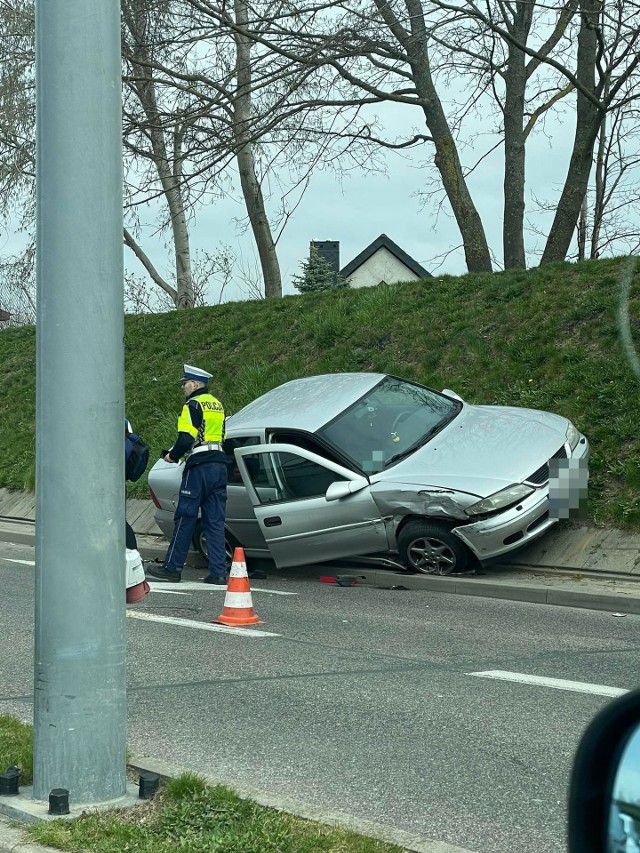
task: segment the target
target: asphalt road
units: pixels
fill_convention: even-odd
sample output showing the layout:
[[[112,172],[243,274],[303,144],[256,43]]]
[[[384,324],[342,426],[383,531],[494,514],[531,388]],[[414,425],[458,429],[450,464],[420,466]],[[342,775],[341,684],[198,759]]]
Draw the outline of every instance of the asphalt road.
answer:
[[[189,625],[188,619],[203,627],[221,612],[225,589],[180,585],[180,593],[154,591],[143,603],[128,609],[129,653],[128,659],[129,749],[133,754],[151,756],[257,788],[383,823],[480,853],[511,853],[515,850],[565,851],[565,789],[578,736],[607,699],[601,688],[631,689],[639,684],[640,616],[614,617],[611,613],[428,592],[326,585],[305,573],[288,572],[252,582],[253,604],[264,623],[255,627],[266,634],[222,633]],[[4,638],[0,667],[0,712],[31,720],[34,549],[0,542],[0,617]],[[580,682],[564,689],[472,675],[489,671]]]

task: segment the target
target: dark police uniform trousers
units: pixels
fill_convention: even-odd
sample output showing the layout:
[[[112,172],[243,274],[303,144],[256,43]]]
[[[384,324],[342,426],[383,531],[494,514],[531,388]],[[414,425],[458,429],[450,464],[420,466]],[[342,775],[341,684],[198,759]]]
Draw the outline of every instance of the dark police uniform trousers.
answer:
[[[184,565],[195,531],[199,510],[202,516],[202,522],[207,544],[209,571],[211,576],[226,577],[227,571],[224,540],[225,536],[224,524],[226,507],[227,467],[223,461],[207,462],[197,464],[187,465],[183,473],[178,503],[174,517],[175,525],[171,541],[164,560],[164,568],[169,571],[180,572]]]

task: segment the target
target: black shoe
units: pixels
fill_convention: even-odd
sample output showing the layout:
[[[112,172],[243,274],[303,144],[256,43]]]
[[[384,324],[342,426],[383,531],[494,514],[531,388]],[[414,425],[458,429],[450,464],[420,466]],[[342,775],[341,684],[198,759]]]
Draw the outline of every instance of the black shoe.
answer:
[[[226,577],[214,576],[215,575],[210,575],[202,579],[202,583],[217,585],[227,585],[227,581]]]
[[[162,566],[153,566],[145,569],[145,574],[156,580],[175,583],[179,583],[181,580],[181,576],[179,572],[170,571]]]
[[[248,570],[248,579],[267,579],[267,574],[264,570],[258,569]]]

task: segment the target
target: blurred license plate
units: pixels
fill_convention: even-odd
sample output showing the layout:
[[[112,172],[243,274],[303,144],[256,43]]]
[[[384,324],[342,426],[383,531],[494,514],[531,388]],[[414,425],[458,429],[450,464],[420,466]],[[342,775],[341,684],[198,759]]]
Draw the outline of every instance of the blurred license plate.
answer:
[[[549,516],[556,519],[585,518],[588,487],[588,462],[583,458],[571,458],[567,459],[549,459]]]

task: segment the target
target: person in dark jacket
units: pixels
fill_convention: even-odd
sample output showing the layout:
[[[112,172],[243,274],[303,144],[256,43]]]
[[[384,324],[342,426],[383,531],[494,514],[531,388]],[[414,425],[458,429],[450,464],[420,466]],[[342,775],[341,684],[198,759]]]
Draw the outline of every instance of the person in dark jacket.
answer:
[[[126,548],[132,550],[137,550],[137,541],[134,530],[125,518],[125,526]],[[125,424],[124,428],[125,436],[125,480],[126,478],[126,472],[128,459],[127,456],[127,437],[133,434],[133,430],[128,419],[125,418]]]
[[[141,555],[137,549],[137,542],[134,530],[125,518],[126,572],[125,588],[126,592],[126,604],[132,604],[143,600],[150,591],[150,587],[145,577]],[[132,455],[131,440],[136,437],[133,431],[129,420],[125,418],[124,430],[125,446],[125,482],[132,476],[136,478],[136,473],[131,472]],[[148,448],[144,447],[148,457]]]
[[[221,448],[225,435],[225,413],[221,402],[208,391],[208,381],[213,375],[201,369],[185,364],[181,383],[185,402],[178,420],[178,435],[173,447],[162,456],[166,462],[177,463],[184,457],[185,461],[178,503],[174,518],[174,532],[162,565],[148,568],[147,573],[156,580],[179,582],[200,512],[207,544],[209,574],[203,582],[225,586],[227,573],[224,524],[227,490],[227,457]]]

